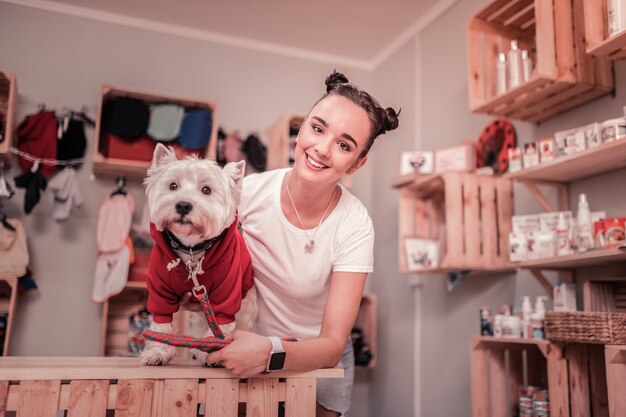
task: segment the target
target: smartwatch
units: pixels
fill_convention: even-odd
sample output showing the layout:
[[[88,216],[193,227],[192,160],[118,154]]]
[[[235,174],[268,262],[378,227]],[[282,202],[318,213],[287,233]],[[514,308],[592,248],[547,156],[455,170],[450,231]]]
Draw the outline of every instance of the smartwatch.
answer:
[[[280,338],[274,336],[270,336],[269,339],[272,344],[272,347],[266,368],[266,371],[271,371],[283,369],[286,357],[286,353],[281,342]]]

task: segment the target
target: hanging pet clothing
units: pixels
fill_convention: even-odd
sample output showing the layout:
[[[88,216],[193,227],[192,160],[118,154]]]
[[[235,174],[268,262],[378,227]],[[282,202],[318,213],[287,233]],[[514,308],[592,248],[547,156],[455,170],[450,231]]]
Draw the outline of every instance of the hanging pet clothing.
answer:
[[[152,107],[150,117],[149,125],[147,131],[148,136],[149,136],[155,140],[163,142],[169,142],[175,140],[179,135],[182,121],[185,111],[182,106],[174,104],[160,104]]]
[[[67,126],[58,142],[57,155],[57,159],[63,161],[83,158],[85,154],[87,142],[85,134],[84,121],[76,120],[70,117],[63,120],[67,120]],[[78,168],[81,164],[73,164],[73,167]]]
[[[94,285],[92,293],[92,301],[98,303],[102,303],[112,296],[120,293],[124,288],[128,279],[130,251],[126,245],[120,251],[109,253],[102,253],[98,254],[94,276]]]
[[[14,194],[14,192],[12,188],[6,179],[4,175],[4,164],[1,160],[0,163],[0,199],[3,198],[11,198]]]
[[[84,201],[77,184],[74,167],[68,166],[52,178],[48,184],[48,188],[52,191],[54,198],[53,203],[52,216],[55,221],[63,221],[68,219],[73,206],[80,207]]]
[[[3,217],[3,222],[0,226],[0,275],[14,276],[19,277],[25,275],[29,261],[29,256],[25,232],[21,221],[17,219],[8,219]],[[8,223],[9,226],[5,225],[4,222]]]
[[[38,203],[40,199],[40,192],[46,189],[47,185],[47,181],[42,174],[42,166],[37,161],[29,170],[14,178],[16,187],[26,189],[24,207],[25,214],[30,214],[33,209]]]
[[[57,159],[57,120],[54,112],[50,111],[41,111],[33,115],[26,116],[24,120],[18,126],[16,132],[18,139],[18,149],[37,158],[44,159]],[[18,161],[22,171],[29,171],[34,163],[22,157],[18,157]],[[41,170],[41,174],[46,177],[52,175],[55,170],[55,166],[44,166]]]
[[[103,109],[103,130],[110,132],[124,139],[133,140],[145,134],[147,129],[150,115],[150,110],[147,104],[140,100],[133,98],[125,97],[121,97],[105,102]]]
[[[204,148],[207,144],[211,136],[212,130],[212,125],[213,121],[211,112],[204,109],[194,109],[188,111],[185,115],[182,122],[179,137],[180,144],[188,149],[199,150]]]
[[[257,172],[262,172],[266,170],[267,150],[265,146],[257,136],[251,133],[246,139],[241,149],[245,155],[247,161],[252,168]]]

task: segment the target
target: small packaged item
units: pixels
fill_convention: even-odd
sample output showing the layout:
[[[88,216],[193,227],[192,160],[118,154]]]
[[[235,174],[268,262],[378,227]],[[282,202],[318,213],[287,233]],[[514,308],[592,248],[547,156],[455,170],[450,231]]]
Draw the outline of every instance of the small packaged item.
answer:
[[[404,242],[405,246],[405,252],[408,268],[411,271],[418,271],[426,269],[435,268],[439,265],[439,242],[435,240],[415,238],[406,238]]]
[[[585,131],[578,129],[572,129],[564,131],[555,132],[555,142],[557,150],[557,155],[562,156],[571,155],[582,151],[586,149],[586,144]]]
[[[514,172],[518,171],[522,169],[522,153],[519,147],[509,148],[508,151],[509,162],[508,165],[508,172]]]
[[[626,137],[626,118],[617,118],[613,119],[610,119],[603,122],[601,128],[601,137],[604,142],[610,142],[621,139]]]
[[[625,238],[624,222],[623,218],[608,218],[604,220],[604,232],[605,236],[606,246],[611,247],[615,247],[620,246],[623,242]]]
[[[547,212],[539,214],[539,223],[540,225],[539,230],[542,232],[552,232],[556,231],[559,219],[560,212]],[[563,212],[566,223],[570,224],[572,219],[572,211],[565,211]]]
[[[408,152],[402,152],[400,159],[400,175],[410,174],[415,172],[427,174],[434,172],[434,153],[431,151],[410,151]]]
[[[592,148],[599,145],[603,143],[601,132],[601,123],[593,123],[582,127],[578,128],[584,131],[586,143],[587,148]]]
[[[480,310],[480,332],[481,336],[493,336],[493,322],[491,310],[489,307],[483,306]]]
[[[557,255],[557,239],[556,232],[538,232],[534,234],[535,242],[535,251],[534,251],[539,259],[553,257]]]
[[[476,146],[472,143],[464,143],[464,144],[452,147],[441,149],[435,151],[435,168],[437,173],[450,172],[473,172],[476,168]]]
[[[537,149],[537,145],[536,142],[528,142],[523,145],[524,149],[523,156],[523,164],[524,168],[532,167],[539,164],[539,153]]]
[[[602,248],[606,246],[605,229],[605,220],[598,220],[593,223],[594,231],[594,244],[596,248]]]
[[[539,141],[539,155],[541,163],[551,161],[556,157],[555,151],[554,138],[541,138]]]
[[[510,262],[521,262],[527,260],[528,246],[527,236],[523,234],[509,233],[509,258]]]
[[[553,307],[555,312],[573,312],[577,310],[576,293],[576,289],[574,284],[560,283],[554,286],[553,293]]]
[[[512,216],[512,232],[518,234],[522,234],[532,232],[540,232],[540,216],[536,214],[532,214],[530,215],[516,215]]]

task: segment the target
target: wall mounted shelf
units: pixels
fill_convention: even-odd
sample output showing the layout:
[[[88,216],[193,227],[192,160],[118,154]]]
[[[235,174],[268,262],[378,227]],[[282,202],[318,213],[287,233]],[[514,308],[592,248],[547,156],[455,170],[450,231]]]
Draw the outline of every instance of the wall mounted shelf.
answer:
[[[17,106],[17,90],[15,74],[10,71],[0,71],[0,160],[4,161],[6,167],[10,166],[11,159],[10,148],[14,142],[13,138],[15,127],[15,121]]]
[[[606,0],[596,0],[592,1],[583,1],[586,39],[586,49],[589,54],[614,60],[622,59],[626,58],[626,31],[617,34],[607,38],[608,33],[607,16],[607,4]]]

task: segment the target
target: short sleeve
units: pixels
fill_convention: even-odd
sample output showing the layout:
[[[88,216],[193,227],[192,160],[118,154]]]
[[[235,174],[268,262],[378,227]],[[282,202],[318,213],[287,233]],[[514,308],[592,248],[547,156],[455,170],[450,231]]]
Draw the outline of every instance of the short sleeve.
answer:
[[[348,220],[339,228],[337,248],[333,264],[333,271],[338,272],[348,272],[369,273],[373,272],[374,248],[375,233],[371,219],[364,207],[360,206],[354,213],[351,213],[346,216]]]

